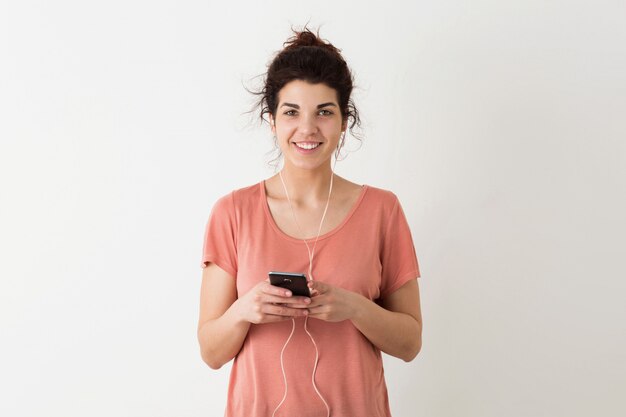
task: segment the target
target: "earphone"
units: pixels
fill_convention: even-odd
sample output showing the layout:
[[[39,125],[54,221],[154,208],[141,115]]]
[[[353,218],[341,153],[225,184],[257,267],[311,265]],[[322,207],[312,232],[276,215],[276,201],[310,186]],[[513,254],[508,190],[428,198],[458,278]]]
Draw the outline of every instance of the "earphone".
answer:
[[[318,232],[314,242],[312,251],[306,239],[302,239],[306,246],[309,258],[309,281],[313,280],[312,268],[316,245],[319,238],[325,217],[326,216],[332,192],[334,179],[334,169],[337,161],[336,157],[331,170],[331,176],[327,201],[318,229]],[[311,378],[312,384],[316,392],[326,407],[327,411],[327,417],[330,417],[330,407],[318,389],[315,382],[315,375],[319,358],[319,351],[316,343],[307,326],[308,320],[308,315],[304,322],[304,329],[311,340],[315,348],[316,356]],[[292,317],[292,330],[281,351],[280,358],[281,367],[285,388],[284,394],[282,399],[273,412],[272,417],[274,417],[279,408],[281,407],[287,397],[288,387],[284,365],[283,356],[284,352],[294,333],[295,329],[295,319]],[[301,235],[304,235],[296,217],[295,211],[282,175],[281,171],[279,171],[279,176],[291,210],[292,216],[296,225],[300,231]],[[340,144],[339,149],[345,138],[345,132]]]

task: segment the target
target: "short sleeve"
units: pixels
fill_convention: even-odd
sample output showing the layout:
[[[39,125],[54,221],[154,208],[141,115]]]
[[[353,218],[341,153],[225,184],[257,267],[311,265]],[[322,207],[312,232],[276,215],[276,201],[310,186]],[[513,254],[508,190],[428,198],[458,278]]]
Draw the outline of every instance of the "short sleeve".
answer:
[[[233,198],[233,192],[217,200],[211,211],[205,230],[201,267],[206,267],[209,262],[214,263],[234,277],[236,277],[237,271],[237,232],[236,213]]]
[[[409,226],[399,201],[396,196],[394,205],[389,215],[388,221],[383,241],[381,255],[382,275],[380,296],[384,297],[394,292],[407,282],[420,276],[419,268],[416,254]]]

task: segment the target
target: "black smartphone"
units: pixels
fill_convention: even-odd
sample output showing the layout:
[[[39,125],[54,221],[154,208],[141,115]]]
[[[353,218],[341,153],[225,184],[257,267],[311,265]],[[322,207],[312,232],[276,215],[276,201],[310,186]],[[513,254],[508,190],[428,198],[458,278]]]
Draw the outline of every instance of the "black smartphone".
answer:
[[[271,271],[273,272],[269,272],[270,283],[275,286],[281,287],[290,290],[293,295],[300,296],[311,297],[309,289],[307,285],[307,280],[305,275],[300,273],[280,272]]]

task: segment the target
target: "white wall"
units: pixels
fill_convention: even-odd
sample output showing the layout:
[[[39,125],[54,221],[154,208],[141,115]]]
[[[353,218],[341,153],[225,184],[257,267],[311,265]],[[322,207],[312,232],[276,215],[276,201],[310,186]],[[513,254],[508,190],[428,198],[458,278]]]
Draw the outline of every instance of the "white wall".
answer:
[[[0,414],[10,416],[218,417],[224,409],[229,367],[213,372],[200,360],[196,338],[202,234],[210,208],[218,196],[273,174],[266,164],[271,145],[269,132],[245,115],[253,100],[245,91],[290,34],[289,26],[309,22],[343,51],[356,76],[355,99],[364,119],[364,143],[337,170],[356,182],[392,189],[401,199],[411,225],[422,271],[423,351],[409,365],[387,356],[385,363],[394,417],[624,416],[626,407],[620,396],[626,385],[625,257],[626,213],[626,4],[622,1],[551,1],[314,2],[118,1],[100,2],[27,0],[0,4],[0,254],[0,390]]]

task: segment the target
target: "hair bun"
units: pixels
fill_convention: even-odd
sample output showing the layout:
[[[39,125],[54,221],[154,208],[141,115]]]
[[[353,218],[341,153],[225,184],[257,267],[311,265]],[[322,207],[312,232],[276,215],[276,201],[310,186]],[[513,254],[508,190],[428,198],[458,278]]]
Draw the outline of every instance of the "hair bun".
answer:
[[[331,44],[321,39],[318,34],[313,33],[306,27],[301,31],[292,30],[295,34],[283,44],[285,50],[289,50],[301,47],[314,46],[321,47],[331,51],[338,54],[340,53],[340,50],[335,47]]]

